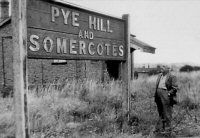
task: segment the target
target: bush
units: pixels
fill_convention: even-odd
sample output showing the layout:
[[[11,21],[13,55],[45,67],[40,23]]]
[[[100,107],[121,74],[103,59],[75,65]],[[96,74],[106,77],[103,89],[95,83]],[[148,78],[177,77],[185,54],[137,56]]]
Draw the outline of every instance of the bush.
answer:
[[[180,68],[180,72],[190,72],[194,70],[194,68],[193,67],[189,65],[186,65]]]
[[[194,66],[194,71],[200,71],[200,67],[198,66]]]
[[[157,69],[153,69],[149,71],[148,74],[150,76],[154,75],[159,74],[159,70]]]

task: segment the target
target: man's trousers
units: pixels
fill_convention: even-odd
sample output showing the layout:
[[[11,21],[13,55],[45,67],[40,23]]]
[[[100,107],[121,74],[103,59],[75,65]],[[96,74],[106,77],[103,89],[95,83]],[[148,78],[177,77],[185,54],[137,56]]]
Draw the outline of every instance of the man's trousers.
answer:
[[[172,112],[172,110],[173,106],[171,105],[170,104],[170,99],[168,95],[168,91],[163,89],[158,88],[155,94],[155,103],[157,104],[157,108],[159,115],[159,119],[156,126],[156,131],[164,131],[170,129],[171,129]]]

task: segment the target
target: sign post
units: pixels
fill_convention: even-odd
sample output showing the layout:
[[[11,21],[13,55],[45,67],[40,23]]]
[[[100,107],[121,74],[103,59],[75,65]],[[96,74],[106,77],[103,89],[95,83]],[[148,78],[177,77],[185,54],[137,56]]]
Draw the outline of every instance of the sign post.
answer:
[[[27,39],[26,10],[26,0],[12,0],[12,20],[13,40],[13,60],[14,80],[14,107],[16,132],[15,135],[16,138],[29,138],[28,121],[28,116],[27,97],[27,90],[28,92],[27,85],[27,66],[26,68],[27,62],[27,54],[26,50],[27,44]]]
[[[126,59],[123,63],[122,61],[121,71],[122,83],[123,99],[124,100],[123,105],[123,109],[125,109],[125,113],[129,113],[127,114],[128,116],[128,121],[129,121],[130,105],[130,87],[131,71],[131,64],[130,47],[130,18],[129,14],[126,14],[121,17],[126,21],[125,28],[125,40],[126,50],[125,48],[126,52],[125,51],[126,55]]]

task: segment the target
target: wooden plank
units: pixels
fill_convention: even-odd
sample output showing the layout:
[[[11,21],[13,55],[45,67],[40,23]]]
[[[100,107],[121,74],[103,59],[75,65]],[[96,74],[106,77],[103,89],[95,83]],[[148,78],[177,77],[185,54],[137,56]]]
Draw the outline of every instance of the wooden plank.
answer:
[[[62,3],[62,1],[52,0],[29,0],[27,6],[28,4],[27,9],[30,10],[37,10],[41,12],[50,13],[51,13],[51,9],[50,11],[51,6],[55,6],[59,8],[63,8],[64,10],[68,10],[76,12],[80,12],[80,14],[84,14],[88,16],[91,15],[96,15],[97,17],[108,18],[114,20],[118,22],[122,22],[123,24],[124,20],[123,19],[112,16],[98,12],[86,8],[82,8],[82,7],[76,5],[76,6],[66,2],[67,3]],[[79,19],[87,21],[87,20],[80,16],[80,18]]]
[[[101,12],[95,9],[91,9],[87,7],[79,6],[81,5],[73,4],[73,3],[61,0],[29,0],[30,5],[33,5],[33,3],[30,3],[31,1],[35,3],[35,1],[39,1],[48,2],[44,4],[46,5],[50,2],[51,4],[60,6],[64,6],[68,5],[66,6],[72,8],[75,10],[80,10],[84,12],[90,12],[92,14],[96,14],[100,16],[103,16],[101,15],[105,16],[121,21],[122,19],[121,17],[108,14],[109,13]],[[44,10],[42,7],[42,5],[40,9],[40,10]],[[38,4],[37,7],[40,7],[40,4]],[[30,7],[29,5],[28,7]]]
[[[94,38],[93,40],[83,39],[79,38],[77,35],[62,33],[49,31],[37,29],[30,29],[29,27],[28,32],[28,46],[27,44],[28,50],[28,57],[32,58],[36,57],[37,58],[47,58],[68,59],[89,59],[104,60],[108,59],[113,60],[125,60],[125,54],[121,55],[122,54],[119,47],[123,45],[123,51],[125,48],[125,44],[123,41],[109,40],[110,39]],[[48,37],[53,40],[52,41],[52,46],[53,48],[51,52],[47,52],[44,47],[44,39]],[[57,42],[58,38],[61,42],[63,42],[65,38],[66,46],[66,52],[64,53],[62,52],[58,53],[57,49],[58,45]],[[36,48],[35,47],[35,46],[31,41],[30,39],[32,35],[37,35],[38,39],[35,41],[39,44],[39,48],[40,47],[38,51],[32,51],[30,47]],[[76,43],[74,46],[75,46],[73,50],[76,54],[70,52],[70,41],[75,39]],[[81,49],[81,53],[80,50],[80,42],[84,42],[85,44],[85,54]],[[89,43],[92,43],[90,42],[94,43],[94,46],[92,46],[91,51],[94,52],[94,55],[89,53]],[[98,45],[101,44],[103,49],[102,54],[101,53],[101,46],[99,46],[100,50],[100,54],[98,54]],[[48,48],[50,47],[50,43],[48,40]],[[108,47],[105,45],[107,44],[111,45]]]
[[[18,138],[28,138],[29,136],[28,118],[27,97],[27,85],[26,58],[26,45],[27,41],[26,40],[27,36],[26,19],[26,0],[13,0],[11,6],[12,4],[12,20],[13,40],[13,61],[14,81],[14,98],[15,120],[16,130],[15,137]]]
[[[128,14],[124,14],[126,15],[123,15],[123,19],[127,20],[126,21],[126,26],[125,30],[126,34],[125,38],[126,36],[125,42],[126,40],[125,46],[126,44],[126,61],[122,62],[121,70],[122,84],[123,84],[122,86],[122,90],[124,95],[123,96],[123,107],[125,114],[128,113],[128,120],[126,121],[129,121],[130,104],[130,86],[131,70],[131,64],[130,47],[130,16]]]
[[[56,20],[55,22],[51,22],[51,13],[43,12],[36,10],[28,10],[28,14],[29,12],[27,19],[28,17],[27,25],[28,23],[28,28],[37,28],[59,32],[65,32],[71,34],[78,34],[80,29],[81,30],[84,31],[84,30],[88,30],[93,32],[95,37],[104,37],[110,39],[120,40],[124,40],[124,29],[123,31],[124,25],[122,21],[121,23],[114,21],[116,20],[110,20],[110,28],[112,29],[113,33],[109,33],[107,32],[90,29],[89,28],[88,22],[89,18],[89,14],[84,14],[79,12],[80,14],[78,20],[79,18],[79,22],[80,26],[78,27],[76,27],[72,26],[71,22],[72,22],[70,17],[68,21],[70,23],[66,25],[64,25],[64,21],[62,16],[59,16]],[[105,19],[103,20],[104,26],[105,29],[106,27],[106,18],[104,17],[99,17],[100,18]],[[97,19],[98,17],[99,16],[95,16]]]

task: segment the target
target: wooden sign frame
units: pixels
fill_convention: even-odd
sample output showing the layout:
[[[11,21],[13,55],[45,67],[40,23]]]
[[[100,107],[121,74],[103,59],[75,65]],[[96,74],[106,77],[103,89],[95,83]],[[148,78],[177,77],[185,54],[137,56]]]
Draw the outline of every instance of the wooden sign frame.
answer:
[[[27,1],[29,0],[12,0],[12,18],[13,40],[13,55],[14,59],[13,63],[14,77],[14,96],[15,112],[16,138],[29,138],[30,136],[29,124],[28,113],[28,104],[27,98],[28,86],[28,82],[27,76],[28,78],[27,63],[27,9]],[[121,77],[122,81],[123,101],[123,106],[124,112],[130,111],[130,98],[129,100],[130,94],[130,70],[131,72],[130,64],[131,66],[130,59],[130,19],[129,15],[123,15],[122,19],[125,20],[125,51],[126,55],[125,56],[125,60],[121,60],[120,68],[120,72],[119,73]],[[56,2],[58,1],[51,0],[51,1]]]
[[[27,48],[28,52],[28,58],[34,58],[57,59],[84,60],[113,60],[124,61],[126,56],[126,48],[124,40],[125,40],[125,20],[121,18],[115,17],[86,9],[69,3],[64,3],[52,0],[28,0],[27,6],[27,17],[28,39],[27,37],[28,44]]]

